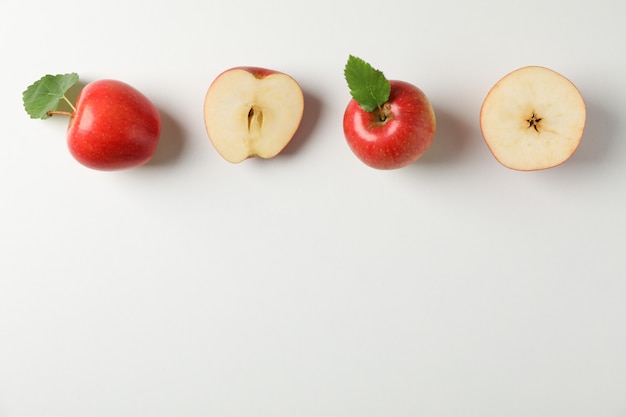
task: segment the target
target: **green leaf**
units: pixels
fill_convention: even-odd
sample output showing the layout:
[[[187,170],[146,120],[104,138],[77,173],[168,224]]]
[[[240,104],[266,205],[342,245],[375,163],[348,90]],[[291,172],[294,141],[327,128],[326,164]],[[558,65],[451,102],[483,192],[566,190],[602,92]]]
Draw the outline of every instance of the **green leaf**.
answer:
[[[391,89],[390,84],[382,72],[374,68],[368,63],[361,59],[350,55],[344,70],[344,75],[349,87],[351,96],[356,100],[363,110],[370,112],[382,105],[389,99]]]
[[[56,110],[61,99],[65,100],[71,105],[64,94],[80,79],[76,73],[70,73],[68,74],[46,75],[27,88],[23,93],[23,102],[26,112],[34,119],[47,119],[49,116],[48,112]]]

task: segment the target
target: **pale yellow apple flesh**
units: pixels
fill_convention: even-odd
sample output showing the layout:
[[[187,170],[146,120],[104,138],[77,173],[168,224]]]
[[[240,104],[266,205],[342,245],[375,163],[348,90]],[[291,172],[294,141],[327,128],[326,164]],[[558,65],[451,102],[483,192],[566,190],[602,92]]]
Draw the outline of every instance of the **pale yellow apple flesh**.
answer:
[[[224,159],[235,164],[251,157],[272,158],[282,151],[294,136],[301,122],[304,108],[304,97],[299,84],[291,77],[283,73],[270,71],[258,72],[244,68],[234,68],[219,75],[211,85],[205,97],[204,116],[207,133],[214,146]]]
[[[586,107],[579,90],[565,77],[547,68],[536,66],[529,66],[514,71],[497,82],[488,94],[483,103],[480,114],[480,127],[486,143],[495,157],[502,165],[515,170],[529,171],[550,168],[565,162],[576,150],[582,138],[586,119]]]

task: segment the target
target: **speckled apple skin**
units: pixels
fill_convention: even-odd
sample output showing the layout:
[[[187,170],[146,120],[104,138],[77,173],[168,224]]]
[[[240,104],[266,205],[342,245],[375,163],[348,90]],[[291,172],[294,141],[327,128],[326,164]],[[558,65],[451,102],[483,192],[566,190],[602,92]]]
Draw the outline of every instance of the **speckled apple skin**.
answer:
[[[87,84],[79,94],[76,103],[76,110],[70,121],[67,134],[67,144],[70,152],[77,161],[89,168],[106,171],[126,169],[142,165],[151,159],[156,149],[161,131],[161,118],[158,110],[149,99],[131,85],[115,80],[100,80]]]
[[[430,146],[435,136],[436,125],[434,112],[425,94],[417,87],[409,83],[396,80],[390,80],[391,90],[390,96],[387,102],[390,107],[390,115],[385,122],[380,123],[378,112],[368,112],[362,109],[353,98],[349,103],[344,114],[343,124],[344,134],[348,144],[355,155],[363,162],[371,167],[384,170],[401,168],[414,162],[425,153]]]

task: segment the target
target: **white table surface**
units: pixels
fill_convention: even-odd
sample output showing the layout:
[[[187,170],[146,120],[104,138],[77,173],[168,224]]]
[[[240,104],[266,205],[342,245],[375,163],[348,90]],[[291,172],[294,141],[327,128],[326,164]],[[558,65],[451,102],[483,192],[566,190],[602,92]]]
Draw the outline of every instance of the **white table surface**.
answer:
[[[210,416],[231,417],[519,416],[626,417],[626,106],[625,3],[619,0],[510,2],[494,0],[296,2],[291,0],[50,2],[36,0],[3,4],[0,21],[2,43],[0,188],[0,417]],[[144,167],[115,173],[87,170],[72,159],[65,146],[66,119],[30,120],[20,104],[23,89],[43,74],[78,71],[82,84],[106,77],[127,81],[150,97],[163,113],[163,135],[154,160]],[[524,65],[543,65],[562,73],[577,85],[587,102],[588,124],[579,150],[562,166],[541,172],[521,173],[501,167],[488,150],[479,131],[478,112],[488,89],[505,74]],[[304,121],[290,146],[274,160],[249,160],[235,166],[220,158],[205,134],[202,109],[206,88],[221,71],[237,65],[256,65],[286,72],[298,80],[306,95]],[[439,130],[430,151],[416,163],[398,171],[378,172],[360,163],[345,144],[340,120],[350,96],[342,72],[349,54],[357,55],[384,71],[388,78],[408,81],[425,90],[435,108]]]

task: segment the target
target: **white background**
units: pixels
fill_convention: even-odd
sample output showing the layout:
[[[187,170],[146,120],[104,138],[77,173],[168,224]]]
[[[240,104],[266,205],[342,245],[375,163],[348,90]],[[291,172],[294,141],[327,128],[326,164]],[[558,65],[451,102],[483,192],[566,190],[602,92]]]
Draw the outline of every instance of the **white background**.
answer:
[[[564,0],[318,1],[303,3],[290,0],[48,2],[37,0],[4,2],[0,19],[2,46],[0,187],[0,417],[210,416],[233,417],[515,416],[626,417],[626,142],[626,58],[624,51],[626,8],[621,0]],[[82,84],[102,78],[119,78],[144,92],[163,112],[163,134],[155,159],[144,167],[115,173],[88,170],[73,160],[64,145],[67,119],[30,120],[21,106],[21,92],[41,75],[78,71]],[[588,105],[588,123],[580,148],[562,167],[524,174],[500,166],[483,143],[477,116],[487,90],[506,73],[524,65],[543,65],[562,73],[579,87]],[[237,65],[254,65],[284,71],[298,80],[306,94],[306,111],[300,130],[283,154],[271,160],[249,160],[235,166],[221,159],[206,136],[202,114],[205,91],[219,72]],[[364,58],[391,78],[414,82],[428,94],[439,120],[436,140],[423,158],[405,169],[385,172],[366,167],[349,151],[340,125],[349,96],[342,69],[350,53]]]

